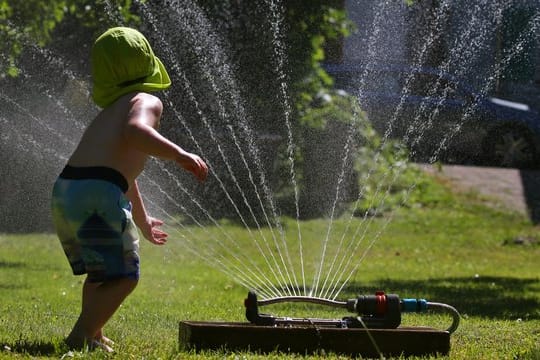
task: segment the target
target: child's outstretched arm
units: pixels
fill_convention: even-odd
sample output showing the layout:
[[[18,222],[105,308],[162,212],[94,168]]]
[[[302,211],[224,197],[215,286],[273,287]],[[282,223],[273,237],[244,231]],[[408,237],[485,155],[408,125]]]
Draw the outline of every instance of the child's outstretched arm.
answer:
[[[157,98],[147,94],[139,94],[132,99],[124,134],[129,145],[149,155],[165,159],[172,160],[176,162],[185,169],[193,173],[200,181],[204,181],[207,177],[208,169],[204,161],[198,156],[186,151],[160,134],[157,130],[162,111],[162,102]]]
[[[158,228],[164,222],[148,215],[145,208],[138,186],[137,181],[134,181],[129,188],[126,195],[132,204],[132,212],[135,223],[142,233],[145,238],[156,245],[162,245],[166,243],[168,234]]]

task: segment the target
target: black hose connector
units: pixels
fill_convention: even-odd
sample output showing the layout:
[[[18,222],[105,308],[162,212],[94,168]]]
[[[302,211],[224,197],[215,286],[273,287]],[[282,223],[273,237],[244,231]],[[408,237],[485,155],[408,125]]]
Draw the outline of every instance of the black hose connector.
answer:
[[[347,317],[343,319],[348,321],[350,327],[363,327],[381,329],[393,329],[398,327],[401,322],[401,307],[398,295],[392,294],[386,294],[379,290],[375,295],[360,295],[355,299],[347,301],[347,305],[350,311],[355,312],[360,316],[356,317]]]

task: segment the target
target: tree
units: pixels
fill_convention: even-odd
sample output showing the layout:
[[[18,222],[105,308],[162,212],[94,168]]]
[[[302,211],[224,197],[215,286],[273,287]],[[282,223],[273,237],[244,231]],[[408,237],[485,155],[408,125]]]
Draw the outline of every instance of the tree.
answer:
[[[16,64],[17,58],[21,53],[26,45],[33,44],[40,46],[44,46],[50,42],[58,25],[67,20],[76,20],[79,26],[92,29],[98,28],[105,22],[110,22],[110,17],[102,17],[103,13],[115,13],[118,19],[125,23],[131,23],[137,21],[138,17],[130,12],[132,0],[116,0],[114,6],[107,0],[90,1],[86,0],[0,0],[0,50],[2,54],[0,61],[0,74],[7,74],[13,76],[18,75],[18,68]]]

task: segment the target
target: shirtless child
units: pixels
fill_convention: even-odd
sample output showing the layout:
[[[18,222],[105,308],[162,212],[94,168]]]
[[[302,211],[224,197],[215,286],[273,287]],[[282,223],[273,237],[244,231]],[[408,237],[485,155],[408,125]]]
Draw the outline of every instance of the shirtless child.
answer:
[[[167,89],[170,85],[170,79],[162,63],[154,54],[146,38],[139,32],[131,28],[117,27],[108,30],[97,39],[92,49],[93,100],[103,109],[85,131],[78,146],[55,183],[52,196],[52,210],[55,227],[65,253],[75,275],[87,274],[82,291],[82,311],[66,341],[70,348],[78,349],[98,347],[110,352],[112,342],[103,335],[102,328],[137,284],[139,277],[138,235],[136,225],[145,238],[156,245],[166,244],[168,234],[159,229],[163,222],[148,215],[145,209],[136,180],[149,156],[175,161],[178,165],[193,173],[199,181],[205,181],[208,169],[204,161],[197,155],[187,152],[164,137],[157,131],[162,112],[162,103],[158,98],[147,93]]]

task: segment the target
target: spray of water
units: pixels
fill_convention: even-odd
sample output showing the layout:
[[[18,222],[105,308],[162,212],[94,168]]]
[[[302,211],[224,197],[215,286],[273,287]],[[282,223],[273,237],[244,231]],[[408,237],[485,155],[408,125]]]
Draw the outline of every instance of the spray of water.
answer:
[[[277,242],[275,235],[272,230],[272,236],[277,252],[277,256],[281,261],[280,265],[265,236],[241,186],[235,175],[226,155],[212,126],[205,116],[200,116],[213,142],[217,147],[222,159],[226,166],[235,186],[243,198],[244,205],[248,208],[257,226],[259,233],[266,248],[266,251],[262,250],[257,239],[253,235],[250,228],[233,199],[228,190],[217,174],[212,173],[216,178],[225,194],[236,210],[237,214],[243,223],[262,255],[278,283],[290,293],[294,290],[289,285],[291,278],[282,253],[282,248]],[[244,156],[244,151],[239,146],[235,133],[231,131],[233,138],[244,164],[248,170],[250,182],[255,188],[256,193],[262,208],[264,209],[260,195],[256,188],[251,171]],[[189,82],[180,67],[175,58],[171,55],[171,59],[174,65],[173,69],[181,74],[183,83],[188,90],[190,89]],[[182,120],[182,124],[190,134],[200,153],[204,155],[204,151],[192,134],[186,122]],[[224,105],[218,100],[219,112],[225,122],[228,122],[229,117],[225,110]],[[203,60],[201,64],[206,79],[214,80],[208,67]],[[197,26],[196,29],[187,32],[194,38],[201,30],[204,31],[206,27]],[[144,14],[150,19],[152,24],[156,23],[153,19],[152,13],[148,7],[144,7]],[[198,102],[192,91],[189,91],[189,97],[197,106],[199,114],[203,114],[198,106]],[[217,91],[216,82],[212,80],[213,89]],[[167,45],[167,41],[163,38],[160,38],[161,42]],[[176,116],[181,119],[179,112],[175,109]],[[201,16],[199,15],[194,17],[200,21]],[[230,130],[234,129],[231,125],[226,127]],[[265,214],[268,224],[270,225],[267,215]],[[260,162],[258,159],[257,162],[260,168]],[[285,256],[290,260],[288,253]],[[245,125],[243,129],[249,129]],[[202,55],[201,59],[207,58]],[[253,144],[252,136],[251,138],[251,144]],[[269,255],[271,261],[267,260]],[[262,176],[260,180],[265,180]],[[264,191],[268,194],[268,189]],[[214,49],[215,45],[210,47]],[[212,167],[212,163],[208,164]]]
[[[335,299],[358,271],[359,267],[392,219],[390,214],[372,236],[370,230],[375,224],[374,218],[366,213],[359,222],[351,214],[338,241],[333,239],[336,208],[345,177],[346,166],[353,152],[354,126],[350,127],[343,148],[340,171],[336,174],[335,193],[325,234],[321,238],[320,251],[310,289],[307,284],[299,204],[299,194],[295,160],[296,146],[291,123],[292,110],[285,69],[287,64],[285,43],[283,39],[283,3],[268,0],[265,4],[269,11],[268,25],[272,34],[275,72],[279,80],[284,122],[287,133],[287,156],[289,164],[289,180],[294,189],[299,260],[297,265],[289,253],[290,240],[286,235],[261,161],[255,133],[251,127],[229,62],[225,42],[219,33],[194,4],[187,0],[185,12],[171,3],[171,12],[184,33],[188,35],[200,60],[198,64],[202,77],[207,81],[214,95],[223,132],[205,113],[186,74],[172,51],[166,52],[174,76],[180,80],[196,110],[210,143],[217,150],[219,158],[206,157],[213,177],[245,228],[264,263],[263,267],[243,252],[245,246],[232,237],[197,199],[163,163],[157,161],[155,165],[185,198],[205,217],[204,221],[193,216],[187,205],[170,196],[159,183],[149,177],[143,177],[179,213],[171,214],[151,197],[145,197],[145,201],[170,220],[169,230],[181,238],[186,251],[222,271],[243,286],[256,289],[264,297],[302,294]],[[471,19],[454,40],[448,59],[441,66],[442,71],[458,70],[473,66],[478,49],[486,44],[491,27],[499,21],[504,8],[480,2],[469,9]],[[12,127],[3,115],[0,124],[11,131],[2,134],[1,141],[12,143],[24,153],[55,159],[63,164],[67,157],[30,132]],[[444,87],[442,81],[435,81],[428,94],[443,93],[439,103],[430,108],[425,102],[419,106],[415,117],[404,137],[405,141],[416,145],[432,126],[450,89]],[[516,42],[493,67],[491,76],[484,82],[480,94],[486,95],[514,58],[524,51],[525,45],[538,30],[540,15],[535,13]],[[378,59],[376,50],[381,28],[376,25],[382,21],[390,2],[382,1],[377,3],[372,26],[373,30],[368,43],[366,65],[359,80],[358,99],[363,97],[363,89]],[[39,131],[63,144],[65,148],[73,148],[76,144],[68,137],[62,136],[54,124],[45,121],[4,92],[0,92],[0,101],[32,121]],[[439,6],[434,28],[417,54],[413,67],[420,68],[424,64],[430,48],[442,34],[441,26],[445,21],[451,1],[443,1]],[[395,168],[388,169],[376,189],[371,206],[376,214],[381,211],[393,185],[403,170],[398,163]],[[205,148],[178,109],[172,93],[165,92],[166,104],[174,112],[176,119],[202,156],[206,155]],[[383,145],[389,140],[395,122],[401,115],[406,97],[410,95],[412,76],[405,79],[400,101],[394,110],[383,137]],[[473,116],[475,104],[471,104],[460,121],[439,144],[430,161],[435,161],[466,122]],[[64,74],[69,80],[77,80],[81,77],[70,70],[61,57],[29,44],[52,67],[65,69]],[[221,132],[227,135],[247,173],[248,182],[238,178],[230,159],[231,155],[225,148]],[[79,131],[84,127],[64,103],[52,94],[44,91],[43,95],[56,106],[66,119],[75,123]],[[164,32],[159,21],[148,6],[138,1],[144,19],[156,34]],[[221,174],[211,171],[218,162],[224,164],[234,188],[228,188]],[[179,220],[179,214],[190,219],[194,227],[202,229],[204,239],[196,239],[202,235]],[[157,34],[161,49],[171,49],[169,40]],[[243,186],[248,186],[255,194],[256,203],[251,204]],[[474,15],[486,10],[494,14],[490,21]],[[111,3],[106,2],[114,18],[119,17]],[[355,211],[366,189],[362,188],[355,205]],[[415,187],[414,183],[406,191],[404,202]],[[370,168],[364,178],[366,182],[375,170]],[[235,201],[234,190],[240,194],[240,204]],[[207,221],[219,234],[207,230]],[[296,276],[295,265],[300,267],[300,280]],[[257,209],[261,211],[262,219],[257,218]],[[381,155],[380,150],[375,156],[375,163]],[[255,231],[248,224],[252,222],[256,224]],[[247,209],[249,220],[242,209]],[[427,110],[433,111],[426,117]],[[31,145],[23,148],[22,143]]]
[[[507,56],[500,62],[495,64],[493,73],[496,75],[489,77],[482,88],[481,92],[484,96],[493,85],[493,81],[501,74],[511,61],[523,51],[525,42],[530,40],[531,36],[538,29],[538,13],[529,20],[527,28],[521,35],[519,39],[507,52]],[[467,46],[472,55],[477,54],[479,51],[470,50],[470,42],[463,41],[463,37],[469,36],[471,33],[475,33],[475,43],[480,47],[485,45],[488,34],[489,26],[483,27],[483,32],[478,33],[478,23],[472,20],[468,29],[461,34],[461,41],[457,41],[456,45],[447,63],[442,66],[442,69],[447,68],[451,64],[455,65],[455,62],[462,61],[460,69],[466,68],[468,62],[472,61],[470,56],[463,58],[460,56],[461,52],[461,47]],[[359,260],[355,258],[355,264],[339,287],[334,287],[330,297],[335,298],[344,287],[349,280],[357,271],[368,250],[380,236],[382,232],[390,222],[391,214],[374,237],[367,248],[361,256]],[[456,135],[465,122],[469,120],[476,105],[473,103],[466,109],[462,118],[458,123],[441,141],[431,160],[434,161],[450,138]],[[431,126],[431,119],[436,116],[440,106],[449,93],[449,88],[443,89],[443,96],[435,111],[431,114],[430,119],[415,140],[415,142],[419,141],[427,126]],[[416,118],[412,126],[418,125],[421,116],[425,117],[425,113],[421,113],[425,108],[423,103],[419,108]],[[437,93],[441,84],[438,80],[430,91],[431,95]],[[407,200],[411,192],[416,186],[414,182],[407,190],[404,198]],[[388,186],[380,203],[382,205],[387,197],[391,186]],[[496,21],[504,9],[498,8],[495,12],[494,20]],[[396,171],[390,184],[393,184],[397,179],[401,171]],[[363,225],[364,232],[357,244],[363,240],[368,226]],[[352,255],[347,262],[348,266],[352,261]],[[479,19],[476,17],[472,16],[475,21]],[[357,253],[355,248],[351,253]],[[410,127],[407,134],[411,133]]]
[[[276,65],[276,72],[279,80],[284,112],[284,120],[287,132],[288,141],[287,142],[287,153],[290,166],[289,170],[291,183],[293,187],[296,213],[296,219],[299,249],[302,281],[302,287],[305,295],[307,292],[304,265],[303,253],[302,234],[300,223],[299,193],[296,173],[295,158],[296,148],[292,130],[291,119],[292,109],[289,98],[288,91],[288,84],[285,71],[286,61],[286,52],[282,29],[284,16],[283,4],[271,0],[266,2],[270,11],[270,15],[269,19],[273,37],[274,53],[273,59]]]

